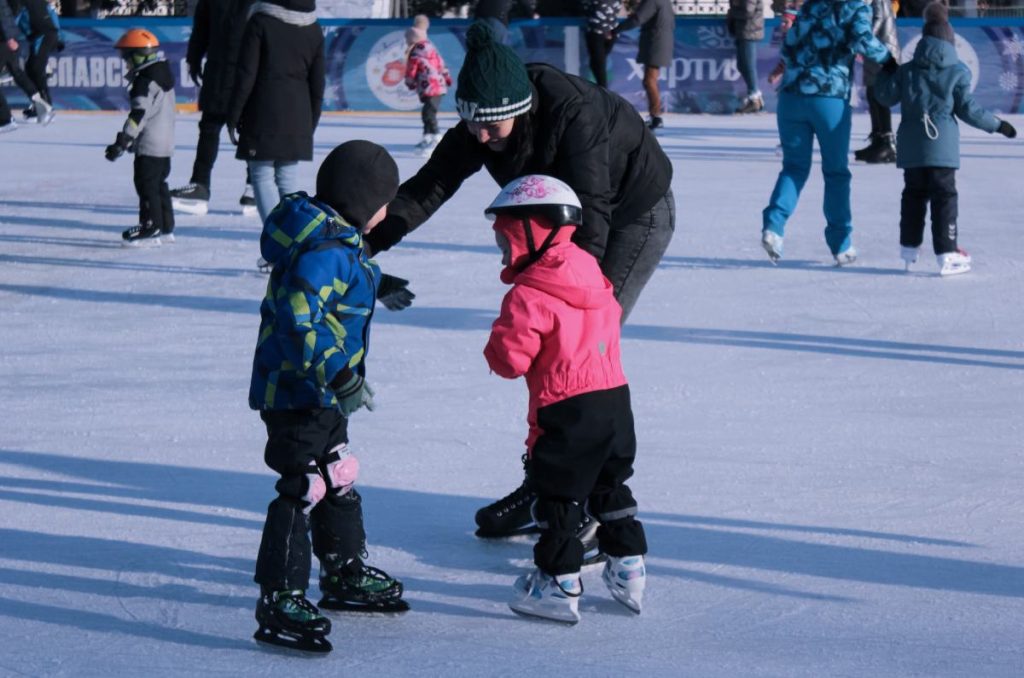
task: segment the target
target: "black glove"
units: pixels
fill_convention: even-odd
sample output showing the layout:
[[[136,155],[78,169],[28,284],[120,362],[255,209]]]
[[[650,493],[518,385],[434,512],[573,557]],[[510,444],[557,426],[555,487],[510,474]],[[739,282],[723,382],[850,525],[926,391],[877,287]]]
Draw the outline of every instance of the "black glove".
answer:
[[[114,143],[107,146],[105,150],[105,156],[107,160],[113,162],[123,155],[130,147],[132,143],[132,139],[125,133],[119,131]]]
[[[202,72],[201,65],[197,64],[189,63],[188,68],[189,75],[192,81],[198,86],[202,86]]]
[[[899,64],[894,57],[890,55],[890,56],[886,61],[882,63],[882,70],[887,73],[891,74],[899,70]]]
[[[383,274],[378,285],[377,292],[377,299],[388,309],[392,311],[400,311],[410,306],[416,295],[408,289],[409,281],[392,275]]]
[[[1008,138],[1015,138],[1017,134],[1016,130],[1011,124],[1004,120],[999,120],[999,126],[996,131]]]

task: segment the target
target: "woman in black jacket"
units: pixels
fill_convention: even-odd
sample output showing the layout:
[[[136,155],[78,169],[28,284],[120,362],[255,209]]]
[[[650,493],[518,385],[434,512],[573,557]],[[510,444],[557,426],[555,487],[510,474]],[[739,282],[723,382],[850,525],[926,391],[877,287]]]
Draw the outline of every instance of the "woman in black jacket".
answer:
[[[622,308],[623,323],[667,248],[674,231],[675,209],[671,190],[672,164],[636,110],[619,95],[545,64],[524,65],[510,48],[498,43],[490,28],[478,21],[467,31],[467,54],[457,82],[456,103],[462,120],[447,132],[425,165],[400,187],[384,221],[363,238],[375,253],[389,248],[429,218],[473,174],[485,167],[500,187],[525,174],[547,174],[563,180],[578,194],[583,208],[583,225],[575,230],[572,241],[596,257]],[[481,535],[500,536],[531,522],[526,485],[477,514]],[[516,512],[507,513],[507,503],[518,504]]]
[[[237,134],[237,158],[248,162],[260,219],[264,220],[284,195],[298,190],[297,162],[312,160],[314,130],[320,117],[324,88],[324,41],[322,31],[315,17],[314,0],[276,0],[272,2],[256,2],[251,7],[242,41],[228,115],[229,130]]]

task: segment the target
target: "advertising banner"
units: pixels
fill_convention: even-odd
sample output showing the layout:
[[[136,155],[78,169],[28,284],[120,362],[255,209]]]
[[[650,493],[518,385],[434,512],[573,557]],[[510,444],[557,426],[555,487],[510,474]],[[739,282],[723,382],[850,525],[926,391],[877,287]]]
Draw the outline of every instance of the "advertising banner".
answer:
[[[128,106],[124,65],[112,44],[129,28],[140,24],[155,33],[176,77],[178,104],[188,107],[197,101],[197,88],[189,77],[184,58],[191,29],[191,19],[147,19],[132,20],[65,20],[64,27],[65,51],[50,56],[50,90],[58,108],[81,110],[122,110]],[[324,19],[327,82],[324,104],[325,111],[417,111],[420,101],[404,86],[405,33],[409,20],[352,20]],[[660,88],[667,111],[685,113],[732,113],[747,92],[736,67],[735,47],[722,19],[678,19],[675,34],[675,57],[671,66],[661,70]],[[974,95],[981,106],[1000,113],[1021,113],[1024,94],[1024,20],[975,19],[954,21],[959,57],[971,71]],[[591,78],[580,22],[574,19],[550,19],[515,23],[509,33],[509,44],[526,61],[542,61]],[[642,87],[642,67],[636,63],[638,29],[621,35],[608,60],[609,86],[646,113],[646,100]],[[429,34],[455,78],[465,56],[465,33],[470,23],[464,20],[433,20]],[[758,47],[758,69],[761,89],[771,111],[776,97],[766,77],[778,61],[779,34],[776,21],[768,21],[765,40]],[[920,21],[900,20],[899,32],[904,60],[909,60],[920,36]],[[851,102],[857,110],[865,108],[858,66]],[[9,82],[2,90],[14,106],[25,102],[24,94]],[[454,86],[441,103],[441,110],[454,110]]]

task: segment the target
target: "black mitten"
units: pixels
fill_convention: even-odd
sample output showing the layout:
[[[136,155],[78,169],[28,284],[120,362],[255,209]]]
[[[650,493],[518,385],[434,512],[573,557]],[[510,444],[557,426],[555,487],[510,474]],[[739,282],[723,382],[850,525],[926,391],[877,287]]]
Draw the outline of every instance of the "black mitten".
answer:
[[[107,146],[105,150],[105,155],[106,159],[112,162],[116,160],[128,150],[132,143],[132,139],[125,133],[119,131],[114,143]]]
[[[394,311],[402,310],[410,306],[416,295],[408,289],[409,281],[395,276],[383,274],[378,285],[377,292],[377,299],[388,309]]]
[[[997,129],[998,132],[1008,138],[1015,138],[1017,133],[1015,128],[1011,124],[1004,120],[1000,120],[999,126]]]

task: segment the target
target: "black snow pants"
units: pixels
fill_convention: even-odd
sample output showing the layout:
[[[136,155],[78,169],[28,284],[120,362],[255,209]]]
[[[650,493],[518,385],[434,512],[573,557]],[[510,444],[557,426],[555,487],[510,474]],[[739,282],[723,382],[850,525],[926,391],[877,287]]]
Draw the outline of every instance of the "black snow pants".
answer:
[[[281,476],[275,485],[279,496],[269,505],[256,565],[255,580],[266,591],[308,589],[311,565],[311,531],[313,552],[323,562],[328,554],[343,563],[362,554],[365,544],[361,498],[354,487],[341,494],[325,477],[334,448],[348,441],[346,419],[335,409],[264,411],[260,415],[267,427],[268,439],[264,456],[266,464]],[[326,493],[309,511],[309,489],[318,476],[325,481]]]
[[[7,70],[14,79],[18,87],[30,98],[37,93],[37,89],[20,65],[17,52],[9,48],[6,40],[0,40],[0,71]],[[8,123],[12,118],[11,111],[2,91],[0,91],[0,126]]]
[[[925,226],[925,217],[930,203],[933,246],[936,255],[957,251],[958,194],[955,179],[955,168],[922,167],[904,169],[905,188],[902,194],[900,232],[900,244],[907,247],[918,247],[922,244]]]
[[[636,449],[635,433],[628,385],[582,394],[538,409],[538,425],[544,432],[531,449],[529,480],[538,497],[534,509],[536,519],[541,528],[540,538],[534,549],[534,561],[539,569],[550,576],[578,572],[584,559],[583,545],[575,534],[586,510],[601,523],[597,535],[601,551],[610,556],[645,555],[647,546],[642,524],[636,518],[637,506],[630,489],[624,482],[632,475]]]
[[[139,224],[144,225],[150,222],[165,235],[174,231],[174,217],[167,181],[170,171],[171,161],[170,157],[159,157],[136,154],[134,164],[134,183],[139,199]]]

